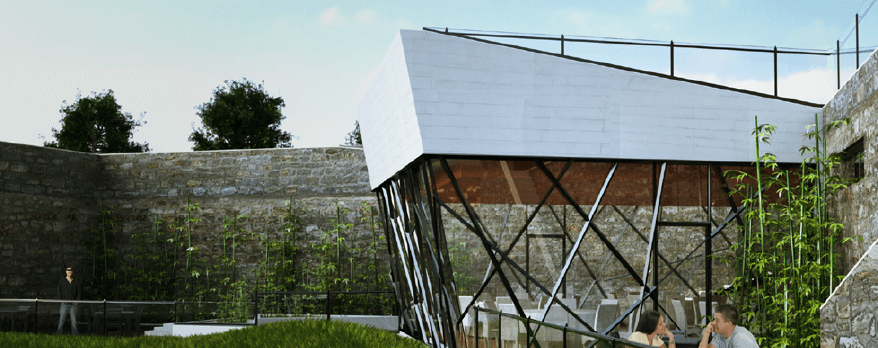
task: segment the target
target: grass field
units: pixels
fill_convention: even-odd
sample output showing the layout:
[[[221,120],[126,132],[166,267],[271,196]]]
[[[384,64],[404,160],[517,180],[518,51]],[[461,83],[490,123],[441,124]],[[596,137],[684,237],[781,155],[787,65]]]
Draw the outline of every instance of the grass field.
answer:
[[[303,320],[301,321],[288,321],[256,326],[215,334],[186,337],[120,337],[52,335],[0,332],[0,347],[114,348],[147,347],[177,348],[200,347],[212,348],[307,347],[369,347],[392,348],[424,347],[424,343],[399,336],[395,333],[351,323],[317,320]]]

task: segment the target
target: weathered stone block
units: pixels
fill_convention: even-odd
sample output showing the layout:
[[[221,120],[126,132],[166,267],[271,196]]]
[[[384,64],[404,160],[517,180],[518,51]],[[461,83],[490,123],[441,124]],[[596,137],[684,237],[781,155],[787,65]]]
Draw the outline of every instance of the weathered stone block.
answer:
[[[22,173],[27,172],[29,169],[30,168],[26,165],[20,164],[15,164],[10,166],[10,171]]]

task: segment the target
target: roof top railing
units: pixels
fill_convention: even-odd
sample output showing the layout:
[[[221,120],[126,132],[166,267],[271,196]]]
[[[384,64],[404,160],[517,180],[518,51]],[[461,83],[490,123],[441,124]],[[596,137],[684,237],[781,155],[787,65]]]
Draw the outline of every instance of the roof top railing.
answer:
[[[768,53],[773,55],[773,78],[774,96],[778,97],[778,55],[791,55],[817,57],[826,57],[826,63],[808,64],[808,69],[816,69],[826,75],[835,75],[837,91],[851,77],[861,64],[860,53],[869,53],[875,50],[878,46],[860,46],[860,32],[872,32],[869,25],[878,27],[878,20],[864,23],[863,20],[877,0],[872,0],[857,13],[853,23],[836,42],[835,47],[824,49],[757,46],[750,45],[693,43],[610,37],[571,35],[559,35],[466,29],[442,27],[424,27],[425,30],[463,37],[480,38],[487,41],[498,40],[524,40],[526,45],[529,40],[532,45],[518,46],[545,53],[567,55],[565,51],[565,43],[587,43],[592,44],[665,47],[669,48],[670,68],[659,73],[675,76],[675,48],[756,53]],[[825,85],[826,92],[819,96],[789,96],[794,99],[807,99],[811,102],[825,103],[835,92]],[[554,41],[559,42],[558,52],[545,50],[545,44],[538,44],[538,42]],[[576,57],[616,64],[619,62],[602,60],[598,53],[589,52],[589,57]],[[797,68],[784,67],[787,74],[802,73],[807,71],[793,71]],[[762,92],[751,88],[743,88],[758,92],[770,94],[766,85]],[[656,72],[654,68],[642,71]],[[849,59],[854,58],[854,64],[850,64]],[[537,49],[531,46],[540,46],[544,49]],[[871,37],[867,39],[874,40],[878,37]],[[716,75],[714,71],[706,73]],[[520,45],[522,41],[516,41]]]

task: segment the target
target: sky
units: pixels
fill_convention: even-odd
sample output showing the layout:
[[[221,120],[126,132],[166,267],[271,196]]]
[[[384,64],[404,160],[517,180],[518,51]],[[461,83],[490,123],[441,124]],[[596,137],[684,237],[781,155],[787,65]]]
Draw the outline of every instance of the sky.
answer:
[[[53,140],[51,128],[60,129],[61,108],[82,97],[112,89],[123,111],[146,124],[137,128],[132,140],[148,143],[153,152],[190,152],[193,145],[186,139],[201,123],[196,107],[211,100],[212,92],[228,80],[247,79],[262,84],[271,96],[284,98],[282,129],[298,137],[291,143],[296,147],[319,147],[343,145],[346,134],[353,129],[359,103],[398,30],[431,27],[561,35],[630,38],[693,43],[726,44],[831,49],[853,27],[855,13],[867,13],[860,25],[860,46],[878,45],[878,7],[873,0],[809,1],[664,0],[619,1],[364,1],[284,1],[280,2],[98,1],[0,1],[0,126],[0,141],[37,145]],[[773,61],[771,56],[676,49],[675,72],[678,76],[773,93]],[[836,89],[834,57],[791,56],[779,62],[779,95],[823,103],[831,98]],[[659,49],[617,45],[600,47],[567,45],[564,53],[590,59],[666,73],[670,70],[667,48]],[[850,76],[855,65],[852,56],[843,56],[843,76]],[[549,43],[539,43],[533,48],[555,50]],[[852,36],[843,48],[854,45]]]

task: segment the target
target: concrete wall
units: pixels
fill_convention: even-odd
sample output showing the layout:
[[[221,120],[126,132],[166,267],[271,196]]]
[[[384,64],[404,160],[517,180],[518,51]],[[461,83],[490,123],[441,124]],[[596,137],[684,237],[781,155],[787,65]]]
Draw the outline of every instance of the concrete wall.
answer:
[[[299,234],[299,246],[304,254],[310,251],[309,245],[333,228],[331,219],[336,219],[336,205],[349,211],[342,214],[342,222],[357,224],[346,238],[371,242],[371,230],[359,220],[365,215],[361,203],[376,204],[375,195],[369,191],[368,172],[362,150],[353,148],[272,149],[173,153],[119,154],[86,154],[48,148],[0,142],[0,256],[0,296],[10,298],[53,297],[57,278],[63,277],[63,266],[87,267],[89,249],[85,244],[88,228],[98,228],[101,204],[115,208],[116,256],[120,259],[131,255],[131,234],[152,231],[155,217],[169,221],[184,213],[187,196],[201,207],[192,216],[203,220],[193,228],[193,244],[202,251],[199,257],[213,257],[218,251],[223,216],[251,215],[238,226],[256,234],[277,236],[281,230],[286,201],[292,199],[294,207],[308,209],[299,215],[302,230]],[[242,246],[239,272],[248,273],[260,256],[255,239],[251,238]],[[81,269],[79,275],[84,276],[87,272]],[[306,262],[309,256],[298,261]]]

